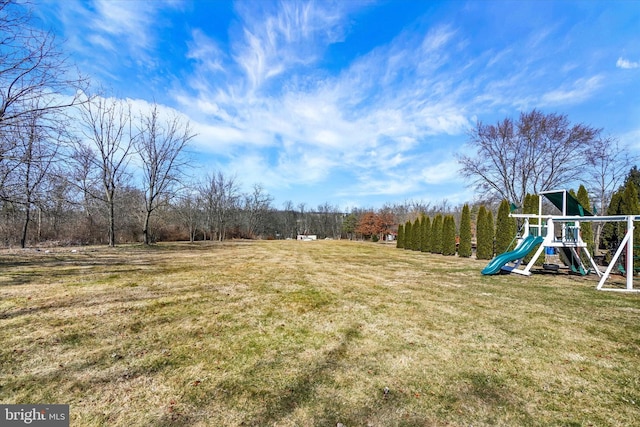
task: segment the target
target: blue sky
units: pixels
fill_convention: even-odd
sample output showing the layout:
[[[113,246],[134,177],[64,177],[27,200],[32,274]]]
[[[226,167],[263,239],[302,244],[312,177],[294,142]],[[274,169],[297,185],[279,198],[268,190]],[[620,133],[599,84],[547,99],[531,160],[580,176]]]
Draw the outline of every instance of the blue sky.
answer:
[[[489,123],[533,109],[567,114],[570,120],[600,128],[637,152],[640,148],[640,1],[377,1],[193,1],[35,0],[35,11],[45,27],[51,28],[64,43],[65,50],[82,72],[117,95],[141,106],[153,101],[183,113],[198,134],[189,150],[204,174],[213,170],[236,176],[246,191],[259,182],[274,198],[276,208],[287,200],[313,208],[326,202],[342,208],[373,207],[410,200],[438,203],[445,199],[453,205],[473,200],[474,193],[459,176],[454,154],[473,150],[467,144],[467,131],[479,120]]]

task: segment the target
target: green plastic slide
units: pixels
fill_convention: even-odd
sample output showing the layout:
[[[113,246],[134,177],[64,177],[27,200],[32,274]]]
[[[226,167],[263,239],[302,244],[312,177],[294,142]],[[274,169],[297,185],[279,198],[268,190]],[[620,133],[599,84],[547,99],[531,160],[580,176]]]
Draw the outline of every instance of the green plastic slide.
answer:
[[[530,235],[525,238],[514,250],[498,255],[492,260],[489,263],[482,271],[482,275],[489,275],[498,274],[503,266],[510,262],[517,260],[524,257],[537,245],[543,242],[543,238],[539,236],[532,236]]]

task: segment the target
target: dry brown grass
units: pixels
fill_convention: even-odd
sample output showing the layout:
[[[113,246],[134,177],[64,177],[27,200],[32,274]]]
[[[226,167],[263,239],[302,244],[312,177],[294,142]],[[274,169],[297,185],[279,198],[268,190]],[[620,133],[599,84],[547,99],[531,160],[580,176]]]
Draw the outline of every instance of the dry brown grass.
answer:
[[[409,425],[634,425],[640,418],[640,296],[595,291],[595,281],[559,275],[481,277],[482,262],[399,250],[387,245],[334,241],[321,242],[267,241],[217,244],[172,244],[143,247],[57,249],[50,252],[6,251],[0,254],[0,403],[69,403],[73,426],[254,425],[380,426]]]

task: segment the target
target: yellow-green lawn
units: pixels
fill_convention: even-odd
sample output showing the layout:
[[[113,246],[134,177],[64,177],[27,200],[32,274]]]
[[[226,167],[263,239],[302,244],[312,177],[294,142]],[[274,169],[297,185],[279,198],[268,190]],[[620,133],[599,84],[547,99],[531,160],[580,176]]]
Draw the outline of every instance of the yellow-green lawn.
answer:
[[[81,248],[0,252],[0,403],[69,403],[72,426],[241,426],[455,426],[621,426],[640,425],[640,295],[595,291],[596,280],[560,274],[481,276],[480,271],[487,262],[401,250],[390,245],[341,241],[242,241],[219,244],[210,243]]]

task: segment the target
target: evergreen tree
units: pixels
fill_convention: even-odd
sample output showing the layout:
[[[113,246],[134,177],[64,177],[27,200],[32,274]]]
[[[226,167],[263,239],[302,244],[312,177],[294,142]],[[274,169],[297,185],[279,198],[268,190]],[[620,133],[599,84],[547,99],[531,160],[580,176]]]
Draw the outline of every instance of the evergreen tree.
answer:
[[[478,223],[478,219],[479,209],[480,205],[476,204],[475,204],[471,206],[470,205],[471,217],[472,240],[472,247],[473,245],[474,239],[476,244],[476,250],[477,248],[477,237]],[[486,215],[486,210],[485,213]]]
[[[426,237],[425,229],[427,218],[427,216],[423,214],[421,219],[420,238],[420,243],[421,241],[420,247],[420,251],[422,252],[426,252]]]
[[[410,225],[411,232],[410,236],[408,238],[408,249],[413,250],[414,250],[415,240],[415,227],[416,229],[415,223],[416,221],[414,220],[410,222],[411,226]]]
[[[639,199],[640,197],[640,171],[637,166],[633,166],[633,167],[629,172],[625,180],[624,185],[620,188],[623,190],[629,182],[631,182],[637,190]]]
[[[603,230],[602,243],[604,244],[604,248],[614,251],[623,238],[626,225],[620,222],[608,222],[604,225]],[[613,193],[607,210],[607,215],[618,215],[622,213],[622,195],[624,191],[623,186],[619,190]]]
[[[443,255],[450,256],[455,255],[456,251],[456,235],[455,220],[453,215],[448,215],[444,217],[443,223],[442,242],[443,240],[442,251]]]
[[[398,248],[403,248],[404,242],[404,225],[399,223],[398,228],[396,246]]]
[[[477,244],[476,259],[492,259],[494,254],[494,225],[493,214],[482,205],[478,213],[477,228]]]
[[[600,245],[600,249],[606,249],[605,258],[607,263],[610,261],[617,248],[624,236],[626,224],[619,222],[606,222],[603,227]],[[621,189],[613,193],[608,207],[606,213],[608,215],[616,215],[621,214],[622,208],[622,196],[623,190]]]
[[[443,244],[442,238],[443,218],[442,214],[437,214],[432,223],[431,238],[431,252],[437,254],[442,254],[442,242]]]
[[[526,194],[523,205],[523,214],[539,214],[539,195]],[[539,223],[538,218],[529,218],[529,230],[530,234],[537,236],[539,235],[539,231],[537,227],[533,227]],[[527,263],[531,260],[538,249],[540,245],[536,245],[524,258],[522,262]],[[544,262],[544,257],[539,257],[535,264],[542,265]]]
[[[636,202],[639,198],[637,193],[640,193],[640,172],[637,167],[633,167],[630,171],[625,180],[624,185],[619,188],[612,196],[607,211],[607,215],[621,215],[639,213]],[[603,227],[601,243],[603,249],[608,249],[607,260],[610,260],[616,250],[626,234],[627,224],[623,222],[608,222]],[[640,234],[640,224],[636,224],[634,228],[634,246],[640,245],[640,241],[636,235],[636,231]],[[636,196],[634,198],[634,191]]]
[[[412,250],[414,250],[415,236],[415,225],[414,227],[415,222],[414,221],[410,221],[410,234],[408,237],[407,245],[407,249]]]
[[[496,253],[500,254],[512,249],[515,247],[515,239],[517,228],[515,218],[510,217],[510,203],[506,200],[502,200],[499,206],[496,224]]]
[[[487,209],[486,222],[486,227],[488,236],[489,244],[489,259],[493,259],[495,252],[495,224],[494,219],[493,212]]]
[[[621,213],[625,215],[640,214],[640,204],[635,182],[628,181],[625,186],[622,194],[621,203]]]
[[[430,252],[431,250],[432,224],[430,216],[425,216],[423,227],[423,243],[422,252]]]
[[[412,229],[411,231],[412,226],[411,221],[407,221],[405,224],[404,231],[404,243],[403,248],[407,250],[413,249],[411,248],[412,240]]]
[[[594,234],[591,222],[581,222],[580,224],[581,236],[582,240],[587,244],[587,249],[592,256],[594,255]],[[589,196],[587,191],[584,185],[580,185],[576,198],[579,202],[586,210],[591,211]]]
[[[538,213],[538,208],[533,206],[534,204],[531,194],[527,193],[524,197],[522,204],[522,213],[525,214]],[[538,220],[533,218],[529,218],[529,233],[532,234],[537,232],[537,229],[530,226],[533,224],[537,224]]]
[[[465,204],[462,210],[460,222],[460,230],[459,234],[460,238],[458,249],[458,255],[461,257],[470,257],[472,253],[472,246],[471,223],[471,217],[469,205]]]
[[[523,204],[523,214],[538,214],[539,204],[539,196],[537,195],[526,194]],[[528,221],[530,225],[534,225],[538,224],[538,218],[532,218]],[[536,232],[531,232],[532,235]]]
[[[419,245],[420,247],[421,230],[421,226],[420,217],[419,217],[417,218],[416,218],[412,226],[412,250],[416,251],[420,250]]]
[[[622,214],[627,215],[636,214],[636,215],[640,214],[640,202],[636,185],[633,181],[629,180],[625,186],[622,196]],[[634,263],[634,270],[640,268],[640,249],[638,243],[640,243],[640,224],[634,224],[633,235],[634,249],[633,247]],[[625,233],[627,231],[625,223]]]
[[[611,200],[607,209],[607,215],[616,215],[621,213],[622,195],[624,190],[622,186],[619,190],[612,194]]]
[[[483,204],[479,209],[477,218],[476,233],[477,245],[476,254],[476,258],[480,260],[488,259],[492,259],[492,244],[493,236],[490,234],[488,222],[488,211]]]
[[[417,250],[422,251],[424,251],[424,227],[425,219],[426,215],[422,214],[420,216],[419,228],[418,235],[418,242],[419,242]]]

